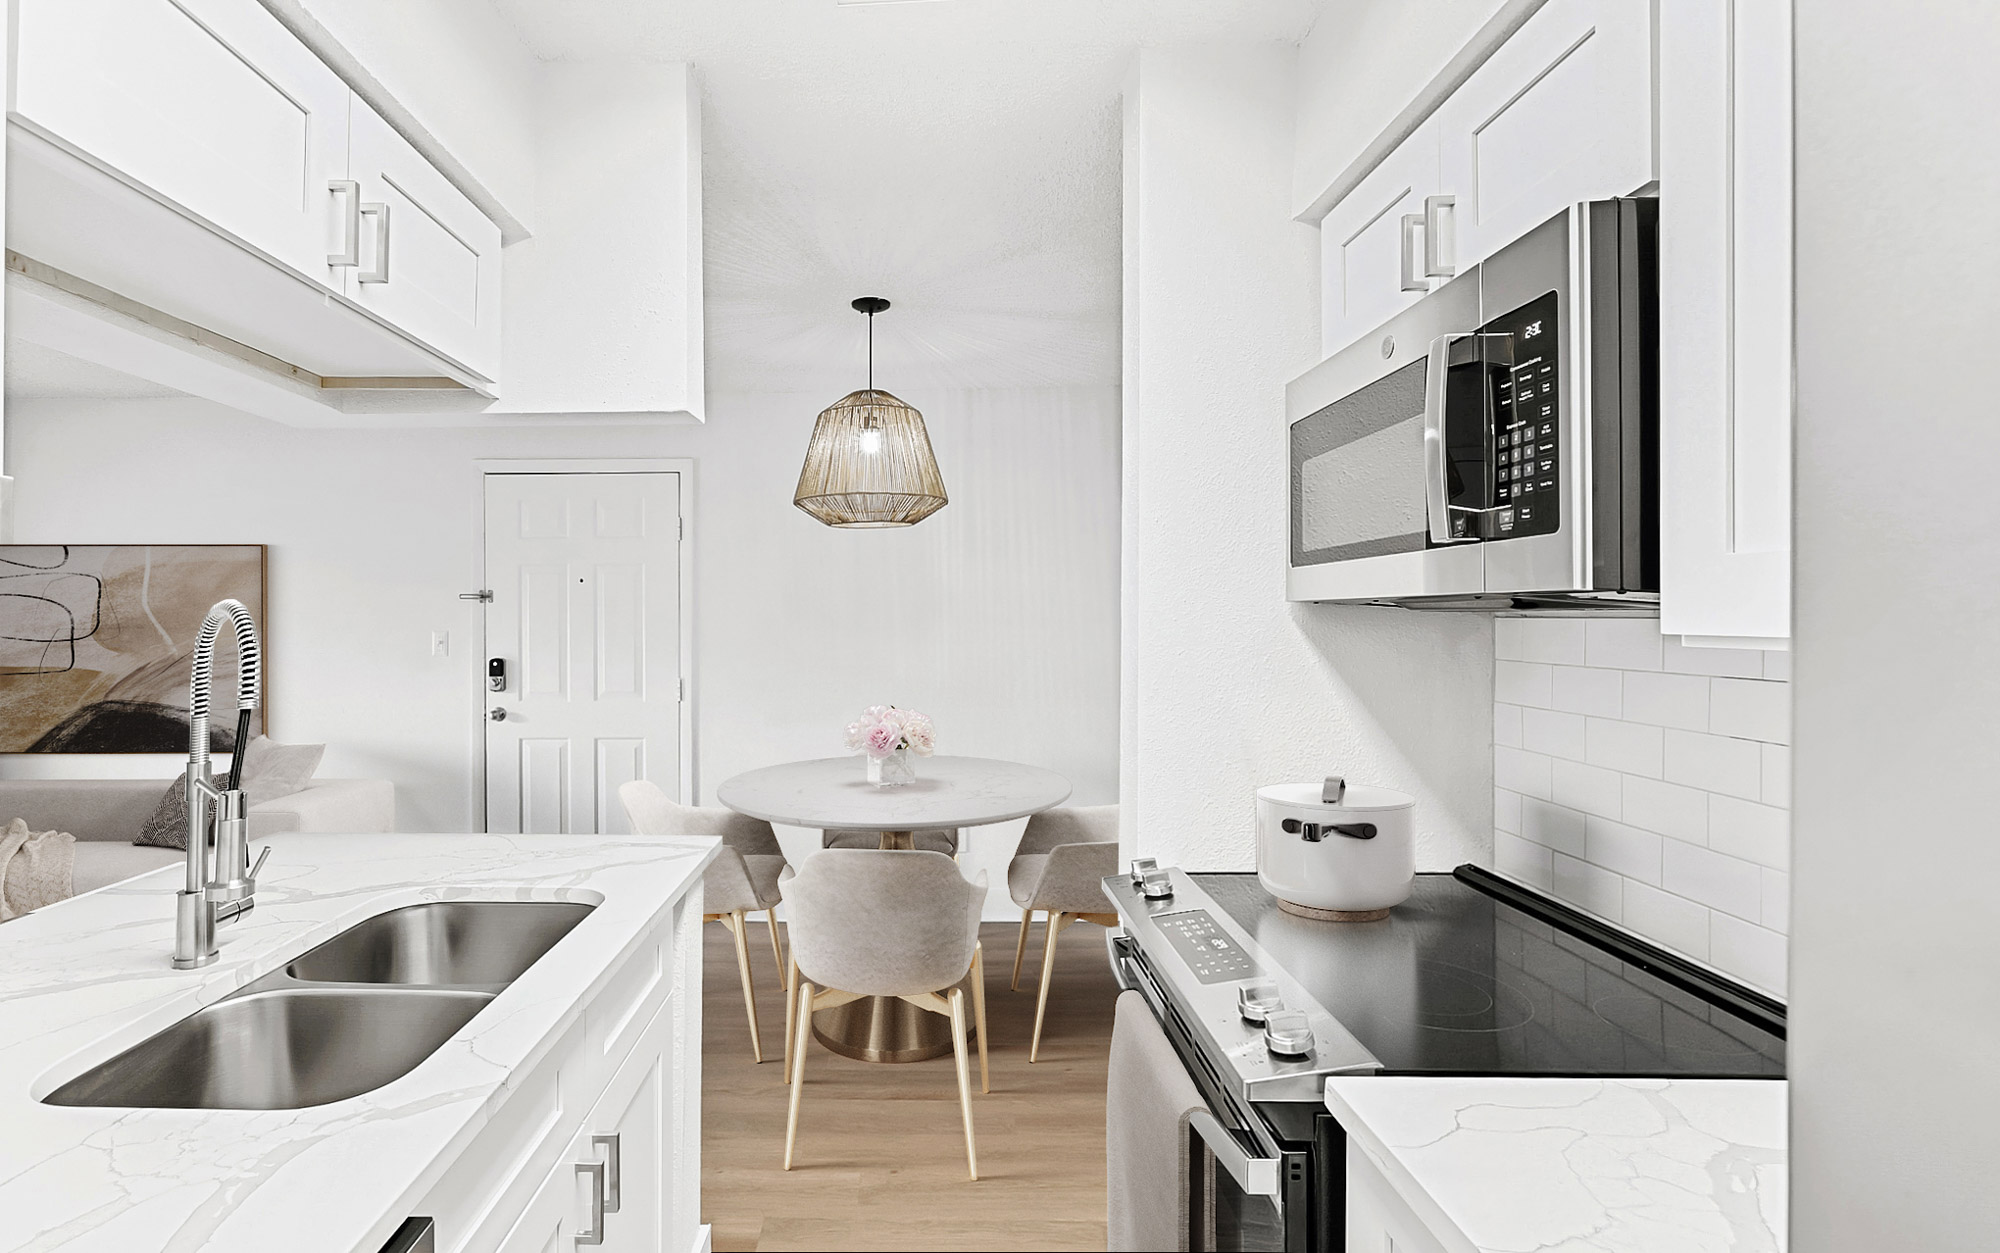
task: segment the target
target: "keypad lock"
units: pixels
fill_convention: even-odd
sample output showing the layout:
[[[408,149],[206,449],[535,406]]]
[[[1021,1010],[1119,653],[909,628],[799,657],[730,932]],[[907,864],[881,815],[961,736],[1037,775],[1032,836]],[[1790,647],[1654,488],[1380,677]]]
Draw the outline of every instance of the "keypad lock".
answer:
[[[487,677],[488,683],[488,690],[492,692],[504,692],[507,687],[506,668],[505,659],[496,657],[489,660]]]

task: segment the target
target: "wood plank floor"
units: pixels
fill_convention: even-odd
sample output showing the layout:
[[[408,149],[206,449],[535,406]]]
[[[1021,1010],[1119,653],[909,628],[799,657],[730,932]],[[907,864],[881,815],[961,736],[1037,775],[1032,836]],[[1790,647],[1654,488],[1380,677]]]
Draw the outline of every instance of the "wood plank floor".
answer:
[[[992,1092],[979,1094],[974,1056],[974,1123],[982,1178],[967,1181],[952,1059],[893,1065],[858,1062],[811,1045],[793,1171],[781,1170],[788,1090],[781,1079],[783,1002],[760,917],[751,926],[751,954],[767,1061],[754,1066],[731,938],[719,924],[704,927],[703,1220],[712,1224],[715,1250],[1102,1250],[1105,1246],[1104,1100],[1115,986],[1106,961],[1102,928],[1076,924],[1061,936],[1039,1062],[1027,1064],[1043,928],[1036,924],[1018,993],[1007,988],[1017,927],[1006,923],[981,927],[986,963]]]

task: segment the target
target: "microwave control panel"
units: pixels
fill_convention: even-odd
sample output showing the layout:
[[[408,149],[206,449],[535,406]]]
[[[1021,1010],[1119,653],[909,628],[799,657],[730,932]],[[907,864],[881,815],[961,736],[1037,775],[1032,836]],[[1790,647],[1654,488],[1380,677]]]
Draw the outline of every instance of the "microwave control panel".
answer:
[[[1493,393],[1489,401],[1494,474],[1492,504],[1486,538],[1501,539],[1554,533],[1560,528],[1560,470],[1563,453],[1560,414],[1560,368],[1557,295],[1554,291],[1485,324],[1481,329],[1482,342],[1496,346],[1487,375]]]

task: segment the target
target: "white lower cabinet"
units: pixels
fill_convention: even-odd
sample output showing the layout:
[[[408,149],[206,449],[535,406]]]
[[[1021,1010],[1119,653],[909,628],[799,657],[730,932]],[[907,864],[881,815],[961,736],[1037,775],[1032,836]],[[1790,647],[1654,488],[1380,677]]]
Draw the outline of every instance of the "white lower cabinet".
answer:
[[[1395,1190],[1368,1154],[1350,1138],[1346,1154],[1346,1248],[1349,1253],[1447,1253],[1447,1246],[1429,1229]]]

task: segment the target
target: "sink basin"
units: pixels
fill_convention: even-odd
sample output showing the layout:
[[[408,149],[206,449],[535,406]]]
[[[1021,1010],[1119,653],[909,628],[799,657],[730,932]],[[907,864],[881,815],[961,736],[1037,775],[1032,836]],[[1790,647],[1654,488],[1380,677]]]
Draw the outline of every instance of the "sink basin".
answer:
[[[452,986],[496,989],[514,980],[591,912],[592,905],[560,902],[453,901],[412,905],[369,918],[302,955],[286,968],[290,978],[304,982]]]
[[[378,1088],[408,1073],[451,1037],[491,999],[488,993],[441,989],[345,989],[293,988],[241,995],[215,1003],[58,1088],[45,1100],[53,1105],[271,1110],[300,1108],[334,1102]]]

